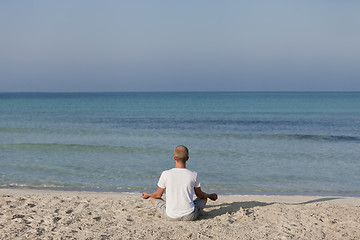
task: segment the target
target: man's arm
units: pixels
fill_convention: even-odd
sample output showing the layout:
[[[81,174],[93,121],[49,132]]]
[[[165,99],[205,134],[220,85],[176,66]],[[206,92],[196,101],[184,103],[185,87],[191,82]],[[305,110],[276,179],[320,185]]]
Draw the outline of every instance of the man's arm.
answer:
[[[157,199],[161,198],[164,192],[165,188],[162,188],[158,187],[157,191],[154,192],[150,194],[151,193],[146,192],[142,193],[142,198],[145,199],[152,198]]]
[[[218,197],[216,193],[208,194],[202,191],[200,187],[195,187],[194,190],[197,197],[201,199],[206,199],[208,198],[214,201],[217,200]]]

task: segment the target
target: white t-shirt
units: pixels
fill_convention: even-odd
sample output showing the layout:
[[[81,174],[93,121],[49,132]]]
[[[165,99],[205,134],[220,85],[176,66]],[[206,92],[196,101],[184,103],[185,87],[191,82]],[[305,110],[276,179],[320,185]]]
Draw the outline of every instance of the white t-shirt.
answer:
[[[198,178],[198,174],[185,168],[174,168],[169,170],[163,171],[158,182],[158,186],[161,188],[166,188],[166,213],[169,217],[174,218],[179,218],[191,213],[194,211],[193,194],[194,196],[194,187],[200,187],[200,183]]]

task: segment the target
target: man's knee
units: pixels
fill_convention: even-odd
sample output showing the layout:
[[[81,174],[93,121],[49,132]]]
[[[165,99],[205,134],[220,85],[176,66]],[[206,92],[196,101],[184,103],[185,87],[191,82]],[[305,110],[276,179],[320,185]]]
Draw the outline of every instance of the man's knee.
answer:
[[[204,199],[198,198],[194,200],[194,204],[200,209],[202,210],[202,208],[203,210],[207,202],[207,199]]]
[[[153,206],[155,206],[155,201],[156,203],[157,199],[150,197],[150,201]]]
[[[156,201],[160,200],[165,201],[161,198],[154,198],[150,197],[150,201],[155,208]]]

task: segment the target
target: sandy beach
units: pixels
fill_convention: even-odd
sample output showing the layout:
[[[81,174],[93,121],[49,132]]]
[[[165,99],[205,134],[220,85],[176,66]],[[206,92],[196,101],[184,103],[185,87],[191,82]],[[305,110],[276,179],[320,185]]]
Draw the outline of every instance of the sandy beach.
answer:
[[[220,196],[217,202],[210,201],[200,218],[193,222],[173,222],[162,219],[147,200],[143,200],[138,194],[79,192],[17,189],[0,189],[0,239],[360,239],[360,198],[342,197],[290,196],[259,196],[255,195],[241,196]]]

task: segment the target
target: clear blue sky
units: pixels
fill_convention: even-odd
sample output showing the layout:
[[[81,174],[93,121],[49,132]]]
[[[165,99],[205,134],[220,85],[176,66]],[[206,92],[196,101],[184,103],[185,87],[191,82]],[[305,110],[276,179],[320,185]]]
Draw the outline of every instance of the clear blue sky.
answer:
[[[351,0],[325,1],[302,0],[200,1],[114,1],[110,0],[102,1],[76,0],[54,1],[0,1],[0,92],[13,91],[231,91],[360,91],[360,1]]]

